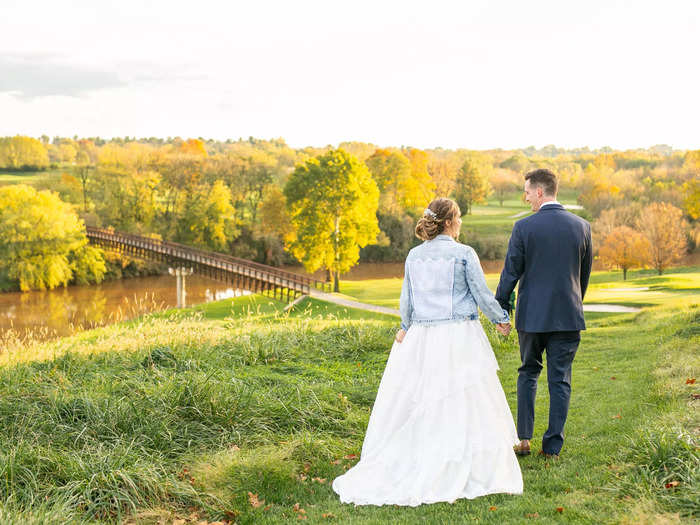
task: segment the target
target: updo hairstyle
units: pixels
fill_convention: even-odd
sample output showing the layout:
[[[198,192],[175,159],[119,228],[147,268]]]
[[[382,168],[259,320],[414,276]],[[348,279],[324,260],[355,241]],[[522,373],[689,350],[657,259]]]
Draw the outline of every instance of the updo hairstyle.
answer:
[[[415,235],[422,240],[431,240],[445,231],[445,220],[455,221],[461,215],[459,207],[456,202],[448,198],[436,198],[431,202],[421,218],[419,219],[415,229]]]

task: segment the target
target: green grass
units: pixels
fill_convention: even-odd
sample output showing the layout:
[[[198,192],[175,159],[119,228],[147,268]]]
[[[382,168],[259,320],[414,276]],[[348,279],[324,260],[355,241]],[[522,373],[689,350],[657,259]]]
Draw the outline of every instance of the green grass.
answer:
[[[503,207],[493,196],[488,199],[487,203],[474,205],[471,214],[463,216],[462,230],[466,233],[468,243],[470,233],[485,237],[500,236],[510,236],[513,225],[516,221],[530,214],[530,205],[523,201],[520,193],[514,193],[504,200]],[[564,204],[577,204],[577,193],[563,191],[558,197],[558,201]],[[528,212],[518,217],[513,216],[523,212]]]
[[[57,170],[51,170],[35,172],[20,172],[6,173],[0,172],[0,186],[8,184],[28,184],[33,185],[47,180],[53,177],[59,176],[69,170],[64,169],[59,169]]]
[[[623,281],[621,272],[593,272],[584,303],[597,304],[615,304],[640,307],[654,305],[674,304],[679,305],[697,301],[700,296],[700,267],[669,269],[666,274],[659,276],[652,270],[643,270],[628,273],[628,280]],[[398,308],[402,283],[402,279],[376,279],[360,281],[341,281],[340,286],[342,295],[368,303],[394,308]],[[490,289],[495,292],[499,279],[499,274],[486,274],[486,280]],[[594,318],[600,317],[588,311],[586,317]],[[634,290],[634,288],[649,288],[649,290]]]
[[[297,503],[311,522],[363,523],[530,523],[535,512],[542,523],[636,523],[698,514],[697,444],[697,408],[689,398],[699,387],[684,383],[700,371],[699,306],[664,306],[638,313],[591,319],[574,364],[573,396],[562,460],[553,463],[534,456],[520,460],[526,485],[523,497],[500,495],[415,508],[361,507],[340,504],[329,483],[355,461],[348,454],[359,454],[368,417],[397,325],[398,319],[306,300],[286,315],[282,303],[258,296],[247,296],[178,311],[173,310],[47,342],[34,342],[23,347],[5,348],[0,369],[0,519],[1,523],[169,522],[175,519],[235,520],[238,524],[297,522]],[[499,338],[489,323],[484,324],[501,366],[500,377],[513,410],[518,356],[515,336]],[[540,438],[546,423],[547,390],[543,374],[536,410],[536,436]],[[249,492],[265,502],[257,508],[250,505]],[[677,487],[664,488],[670,481],[678,481]]]

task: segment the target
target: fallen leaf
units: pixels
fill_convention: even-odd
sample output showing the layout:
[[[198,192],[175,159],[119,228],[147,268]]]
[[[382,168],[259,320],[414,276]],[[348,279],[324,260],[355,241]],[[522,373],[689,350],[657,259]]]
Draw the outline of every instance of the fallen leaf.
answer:
[[[609,379],[614,380],[616,380],[616,378],[617,377],[613,376]]]
[[[263,511],[266,511],[270,509],[272,505],[273,504],[269,504],[263,508]]]
[[[326,513],[322,514],[323,519],[324,518],[331,519],[337,517],[334,514],[330,513]]]
[[[668,488],[666,489],[677,487],[680,483],[679,481],[675,481],[675,480],[665,484],[665,488]]]
[[[691,398],[695,400],[700,399],[700,394],[693,393],[692,395],[691,393]]]
[[[265,503],[265,501],[259,499],[257,494],[253,494],[253,493],[249,491],[248,494],[249,501],[251,506],[255,508],[257,508],[261,506]]]
[[[299,503],[295,503],[293,507],[293,510],[296,512],[298,512],[300,508],[301,508]]]
[[[489,511],[493,511],[497,510],[497,506],[491,506],[490,508],[489,506]]]
[[[612,416],[612,419],[621,419],[621,415],[620,414],[616,414],[618,415]]]
[[[304,471],[305,472],[309,472],[310,468],[310,463],[306,462],[303,467]]]
[[[304,481],[307,479],[307,476],[303,474],[299,474],[299,480],[303,482]]]
[[[312,481],[315,481],[319,483],[325,483],[327,479],[325,478],[316,477],[312,478]]]
[[[231,448],[233,451],[238,451],[240,450],[240,446],[239,448],[238,446],[234,444]]]
[[[556,510],[559,513],[563,513],[564,509],[563,507],[557,507]]]
[[[342,463],[341,459],[337,459],[333,461],[331,461],[331,464],[337,465],[341,463]]]
[[[532,513],[529,513],[525,515],[528,518],[539,518],[539,514],[536,512]]]
[[[358,456],[354,454],[351,454],[344,456],[344,459],[357,459]]]
[[[686,384],[693,385],[691,384],[695,384],[696,380],[695,378],[690,378],[686,379]]]

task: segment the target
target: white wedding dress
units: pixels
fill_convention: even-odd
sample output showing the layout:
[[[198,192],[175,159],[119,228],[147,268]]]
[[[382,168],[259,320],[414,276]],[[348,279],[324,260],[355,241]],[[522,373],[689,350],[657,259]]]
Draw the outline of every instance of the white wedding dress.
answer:
[[[498,365],[489,342],[478,319],[441,324],[412,324],[402,342],[393,344],[372,410],[359,462],[344,474],[334,480],[332,486],[342,502],[360,505],[382,505],[391,504],[415,506],[425,503],[448,502],[495,493],[521,494],[523,490],[522,474],[512,447],[518,440],[513,419],[497,374]]]

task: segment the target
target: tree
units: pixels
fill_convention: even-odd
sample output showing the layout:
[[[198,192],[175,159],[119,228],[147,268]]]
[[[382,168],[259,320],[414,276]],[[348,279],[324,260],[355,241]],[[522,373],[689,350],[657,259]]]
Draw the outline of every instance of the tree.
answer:
[[[403,181],[410,177],[410,162],[404,155],[399,152],[386,149],[378,149],[364,161],[369,169],[380,191],[380,197],[381,209],[387,210],[390,213],[397,215],[401,213],[400,194],[400,189],[403,185]]]
[[[432,158],[428,165],[428,171],[435,185],[435,193],[439,196],[448,196],[454,192],[457,173],[457,166],[451,160],[439,158]]]
[[[460,207],[461,211],[466,214],[471,214],[473,204],[485,201],[491,190],[488,178],[489,171],[486,165],[477,157],[470,156],[464,162],[459,170],[456,184],[455,199]]]
[[[407,157],[399,152],[386,149],[378,149],[364,161],[369,169],[380,191],[380,197],[381,209],[386,211],[394,215],[400,215],[402,211],[401,201],[403,200],[401,193],[405,185],[405,181],[411,176],[411,164]]]
[[[47,191],[37,192],[32,186],[20,185],[0,187],[0,270],[9,280],[17,282],[21,291],[33,289],[51,289],[68,283],[75,277],[78,282],[101,281],[105,271],[104,261],[100,250],[88,246],[84,226],[71,205],[61,201],[55,193]]]
[[[610,233],[620,226],[635,227],[638,221],[641,210],[640,205],[632,203],[627,205],[603,210],[597,220],[592,224],[594,236],[598,243],[602,246]]]
[[[376,214],[379,200],[379,190],[368,169],[353,156],[340,149],[336,149],[309,160],[297,167],[285,185],[284,192],[294,231],[286,238],[287,249],[304,264],[307,271],[313,272],[320,268],[328,269],[334,279],[334,291],[339,291],[339,274],[348,271],[359,260],[359,248],[376,241],[379,231]]]
[[[638,228],[650,242],[650,263],[661,275],[665,269],[685,255],[687,244],[686,237],[684,232],[686,224],[683,218],[683,213],[679,208],[667,203],[654,203],[642,210],[638,223]]]
[[[435,196],[435,184],[432,180],[428,171],[429,156],[426,152],[415,148],[411,148],[404,152],[409,160],[410,166],[410,176],[406,178],[401,182],[400,187],[401,203],[404,209],[409,210],[422,210]]]
[[[608,267],[619,267],[623,272],[623,280],[626,280],[627,270],[631,268],[643,266],[648,263],[651,250],[651,245],[648,239],[638,232],[627,226],[619,226],[612,231],[606,238],[599,251],[599,255],[603,263]]]
[[[700,218],[700,180],[694,179],[684,183],[685,196],[684,205],[686,211],[691,218],[695,220]]]
[[[49,163],[48,151],[45,145],[38,140],[31,137],[21,136],[7,137],[0,138],[0,168],[15,170],[41,170],[47,168]]]
[[[185,196],[182,212],[177,221],[176,241],[207,249],[222,250],[226,248],[227,240],[235,235],[234,209],[231,204],[230,193],[228,188],[223,181],[217,181],[212,185],[202,185],[188,192]]]
[[[490,182],[496,196],[499,201],[501,208],[506,197],[506,196],[519,190],[519,179],[516,174],[508,170],[502,169],[498,169],[493,177],[492,177]]]

